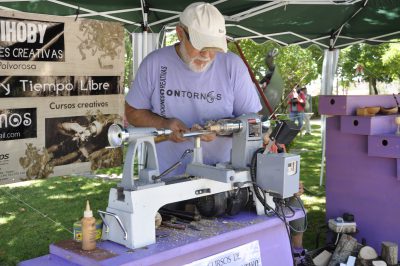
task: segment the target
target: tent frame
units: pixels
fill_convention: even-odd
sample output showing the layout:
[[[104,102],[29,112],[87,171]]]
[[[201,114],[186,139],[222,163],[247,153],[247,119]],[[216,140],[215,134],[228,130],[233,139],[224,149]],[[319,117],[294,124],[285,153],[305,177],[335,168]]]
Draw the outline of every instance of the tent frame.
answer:
[[[289,36],[302,39],[294,44],[300,45],[315,44],[325,49],[334,47],[341,48],[366,41],[379,43],[380,42],[385,42],[385,38],[392,36],[398,35],[400,31],[362,39],[353,38],[345,35],[341,35],[343,27],[361,11],[367,4],[368,0],[275,0],[254,0],[261,2],[266,1],[266,3],[225,17],[227,24],[227,28],[236,28],[245,31],[249,35],[239,37],[227,36],[230,41],[238,41],[242,39],[259,39],[271,40],[285,46],[290,44],[275,38],[278,36]],[[279,8],[286,7],[290,5],[319,5],[344,6],[353,5],[359,2],[363,2],[360,8],[348,19],[332,34],[324,36],[319,36],[315,38],[310,38],[298,33],[292,31],[264,34],[243,26],[238,23],[254,16]],[[76,10],[76,15],[67,15],[70,17],[78,17],[87,18],[99,16],[126,24],[138,27],[142,27],[144,31],[151,32],[151,27],[161,24],[166,24],[163,30],[171,30],[176,21],[179,17],[180,11],[156,8],[149,7],[145,0],[140,0],[141,7],[106,11],[99,12],[91,9],[68,3],[58,0],[43,0],[51,3]],[[141,23],[131,20],[117,17],[117,15],[129,12],[138,12],[139,10],[142,15],[142,19]],[[166,18],[151,22],[148,21],[148,13],[152,11],[171,15]],[[334,44],[329,47],[320,41],[333,37],[334,36]],[[32,2],[29,0],[3,0],[2,3],[25,2]],[[352,42],[343,44],[335,45],[339,39],[346,40],[355,40]],[[217,6],[229,0],[219,0],[210,3]],[[15,11],[17,10],[0,5],[0,9]]]

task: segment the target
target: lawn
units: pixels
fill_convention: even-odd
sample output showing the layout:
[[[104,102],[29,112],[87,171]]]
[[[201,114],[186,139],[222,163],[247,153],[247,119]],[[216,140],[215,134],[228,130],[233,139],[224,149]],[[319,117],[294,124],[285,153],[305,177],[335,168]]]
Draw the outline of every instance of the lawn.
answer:
[[[316,238],[321,226],[325,225],[325,215],[326,211],[325,204],[325,186],[319,186],[320,179],[321,157],[321,149],[322,151],[320,125],[312,125],[312,135],[308,135],[298,136],[290,147],[289,152],[301,155],[300,179],[303,181],[305,188],[305,192],[302,197],[308,216],[308,228],[304,236],[303,245],[310,250],[315,249]],[[324,243],[325,239],[324,234],[322,234],[319,243]]]
[[[48,247],[50,243],[56,242],[73,237],[72,230],[73,223],[81,218],[86,200],[90,201],[93,210],[106,210],[109,189],[116,186],[119,180],[113,179],[79,177],[75,176],[65,176],[27,182],[18,183],[6,186],[0,186],[0,266],[16,265],[20,261],[48,254]],[[314,249],[316,236],[320,226],[325,222],[325,189],[319,186],[321,151],[320,129],[318,125],[313,125],[313,135],[298,136],[291,146],[289,152],[301,154],[301,176],[306,188],[306,193],[302,196],[308,213],[308,229],[305,235],[304,242],[305,248]],[[107,170],[109,174],[121,171],[117,168]]]

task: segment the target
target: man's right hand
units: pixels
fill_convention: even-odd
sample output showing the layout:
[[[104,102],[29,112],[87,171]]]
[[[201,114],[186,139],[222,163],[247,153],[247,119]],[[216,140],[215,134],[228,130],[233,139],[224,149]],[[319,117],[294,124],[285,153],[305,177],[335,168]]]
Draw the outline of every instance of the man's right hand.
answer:
[[[190,131],[182,121],[178,119],[174,118],[171,118],[166,120],[164,128],[170,129],[174,132],[169,136],[169,140],[173,141],[174,142],[180,142],[189,141],[181,135],[186,132]]]
[[[168,139],[175,142],[182,142],[188,140],[182,137],[182,133],[188,132],[190,130],[186,126],[181,120],[174,118],[165,118],[158,115],[146,109],[137,109],[133,107],[126,103],[125,106],[125,111],[126,117],[129,123],[134,126],[141,127],[152,127],[160,129],[161,128],[173,130],[173,134],[170,135]]]

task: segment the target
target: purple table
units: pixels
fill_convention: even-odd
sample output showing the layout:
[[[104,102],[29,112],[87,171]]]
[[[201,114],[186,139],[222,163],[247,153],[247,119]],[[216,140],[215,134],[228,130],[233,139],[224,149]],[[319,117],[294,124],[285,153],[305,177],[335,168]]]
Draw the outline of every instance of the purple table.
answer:
[[[163,237],[157,237],[157,243],[144,248],[133,250],[124,247],[118,244],[107,241],[98,243],[99,248],[115,255],[114,257],[97,260],[61,247],[57,244],[50,244],[50,254],[37,258],[21,262],[19,266],[42,266],[106,265],[110,266],[125,265],[141,265],[145,266],[154,265],[173,266],[186,264],[258,240],[260,249],[261,260],[263,265],[284,266],[292,265],[291,251],[285,226],[279,218],[274,217],[258,216],[251,212],[243,212],[233,217],[226,217],[203,221],[204,232],[191,229],[181,230],[161,228],[157,230],[157,235]],[[298,210],[293,218],[287,220],[299,219],[303,216],[302,211]]]
[[[338,217],[347,212],[354,214],[359,232],[356,236],[359,241],[365,238],[367,245],[375,248],[379,254],[381,250],[381,242],[388,241],[400,244],[400,232],[399,228],[400,212],[398,205],[400,201],[400,136],[395,135],[396,128],[395,121],[396,115],[379,115],[371,117],[355,116],[356,108],[368,106],[382,106],[387,108],[397,105],[392,95],[383,95],[381,96],[320,96],[320,113],[335,116],[327,118],[326,155],[326,199],[327,219]]]

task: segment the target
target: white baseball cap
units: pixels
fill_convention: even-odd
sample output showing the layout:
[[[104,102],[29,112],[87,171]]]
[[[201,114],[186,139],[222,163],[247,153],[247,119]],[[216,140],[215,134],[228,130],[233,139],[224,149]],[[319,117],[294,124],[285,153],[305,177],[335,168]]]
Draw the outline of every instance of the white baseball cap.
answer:
[[[180,22],[188,28],[188,32],[190,37],[190,41],[194,48],[201,50],[204,48],[210,48],[215,47],[227,52],[226,31],[224,18],[217,8],[208,3],[202,2],[197,2],[191,4],[184,9],[180,16]]]

